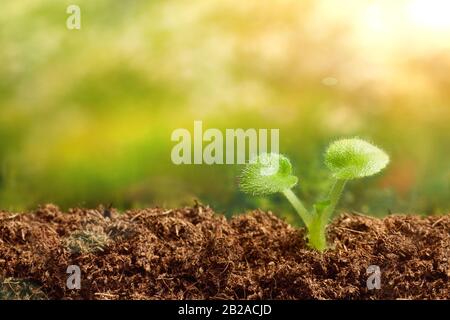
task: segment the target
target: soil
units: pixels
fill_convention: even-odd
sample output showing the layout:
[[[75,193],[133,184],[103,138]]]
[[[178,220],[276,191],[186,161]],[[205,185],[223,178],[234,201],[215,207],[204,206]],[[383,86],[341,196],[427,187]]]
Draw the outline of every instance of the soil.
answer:
[[[26,214],[0,213],[0,298],[91,299],[450,299],[450,271],[449,264],[450,242],[450,215],[428,217],[393,215],[380,219],[357,215],[342,214],[329,228],[329,242],[333,247],[322,254],[308,248],[304,239],[304,231],[290,226],[270,212],[256,211],[227,220],[221,215],[216,215],[210,208],[198,204],[192,208],[166,210],[158,208],[130,211],[120,215],[113,209],[101,210],[73,209],[66,213],[61,212],[56,206],[48,205]],[[66,287],[68,265],[78,265],[81,270],[81,290],[71,290]],[[367,268],[371,265],[379,266],[381,274],[381,289],[367,289]]]

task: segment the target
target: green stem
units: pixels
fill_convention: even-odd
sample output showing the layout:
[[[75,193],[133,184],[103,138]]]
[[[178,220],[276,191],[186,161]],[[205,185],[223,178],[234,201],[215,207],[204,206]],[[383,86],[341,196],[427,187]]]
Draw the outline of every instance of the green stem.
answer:
[[[312,222],[308,228],[308,235],[309,245],[317,250],[322,252],[327,248],[326,237],[326,227],[332,215],[341,196],[343,190],[347,181],[345,180],[336,180],[331,189],[329,194],[327,198],[330,202],[328,206],[322,211],[318,208],[316,208],[317,212],[316,211]]]
[[[328,199],[330,202],[329,206],[327,207],[321,216],[321,218],[322,222],[326,225],[329,221],[331,218],[339,200],[346,184],[347,180],[336,179],[336,180],[332,187],[328,196]]]
[[[282,192],[295,209],[307,228],[310,226],[312,219],[311,215],[291,189],[286,189]]]
[[[326,225],[322,223],[320,216],[316,216],[312,223],[311,223],[309,228],[308,231],[308,242],[309,246],[321,252],[325,250],[327,248],[326,233]]]

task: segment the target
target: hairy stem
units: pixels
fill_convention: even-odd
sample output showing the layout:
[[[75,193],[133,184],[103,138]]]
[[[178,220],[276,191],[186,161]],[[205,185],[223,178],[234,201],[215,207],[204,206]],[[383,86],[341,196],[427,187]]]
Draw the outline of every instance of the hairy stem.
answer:
[[[293,192],[291,189],[286,189],[282,192],[295,209],[298,214],[303,221],[306,227],[309,228],[310,224],[311,224],[312,218],[309,212],[298,198]]]
[[[330,202],[329,206],[325,209],[320,218],[325,225],[327,224],[332,216],[337,204],[338,203],[342,193],[346,184],[347,180],[336,179],[329,193],[328,198]]]
[[[327,248],[326,235],[326,224],[324,224],[320,218],[320,216],[315,216],[315,218],[308,228],[308,242],[309,246],[321,252],[325,250]]]
[[[327,248],[326,237],[326,227],[332,215],[341,196],[343,190],[347,181],[348,180],[336,180],[333,185],[328,195],[327,200],[329,200],[328,206],[323,209],[316,208],[317,211],[314,216],[311,223],[308,227],[308,235],[309,245],[319,251],[323,251]]]

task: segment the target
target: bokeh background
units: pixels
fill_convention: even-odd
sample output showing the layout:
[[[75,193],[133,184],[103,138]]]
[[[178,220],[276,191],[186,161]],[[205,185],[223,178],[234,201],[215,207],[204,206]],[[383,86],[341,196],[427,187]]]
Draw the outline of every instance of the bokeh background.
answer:
[[[290,207],[281,197],[253,198],[240,194],[235,181],[241,167],[226,165],[173,165],[170,159],[172,131],[177,128],[193,129],[193,120],[202,120],[206,128],[280,128],[281,152],[291,157],[301,184],[294,190],[309,203],[329,186],[328,173],[323,164],[323,151],[330,141],[339,137],[360,136],[382,146],[391,156],[392,162],[383,174],[349,184],[340,208],[379,216],[394,212],[436,214],[449,212],[450,203],[450,0],[398,0],[394,1],[350,0],[245,0],[142,1],[96,0],[3,0],[0,4],[0,209],[21,210],[52,202],[64,207],[112,204],[121,209],[158,205],[168,207],[192,204],[195,198],[228,215],[259,207],[272,210],[296,223]],[[81,30],[68,30],[66,8],[71,3],[81,7]]]

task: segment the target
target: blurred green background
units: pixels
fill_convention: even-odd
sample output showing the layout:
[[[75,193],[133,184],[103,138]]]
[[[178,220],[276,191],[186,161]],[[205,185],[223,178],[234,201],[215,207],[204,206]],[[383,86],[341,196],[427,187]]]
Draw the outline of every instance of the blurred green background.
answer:
[[[197,198],[228,215],[259,207],[289,216],[293,211],[282,197],[250,198],[237,191],[236,182],[239,166],[221,165],[173,165],[170,158],[172,131],[177,128],[193,129],[193,120],[202,120],[206,128],[280,128],[280,151],[291,158],[301,184],[294,190],[310,203],[328,186],[328,173],[322,162],[325,146],[336,137],[361,136],[381,146],[391,155],[391,164],[383,174],[351,183],[340,207],[374,215],[383,215],[392,212],[428,214],[447,213],[450,206],[450,2],[437,0],[373,1],[367,0],[337,1],[195,0],[191,1],[87,0],[3,0],[0,4],[0,209],[22,210],[50,201],[63,207],[111,204],[122,209],[157,205],[167,207],[190,204]],[[68,30],[66,8],[71,3],[81,7],[81,30]]]

